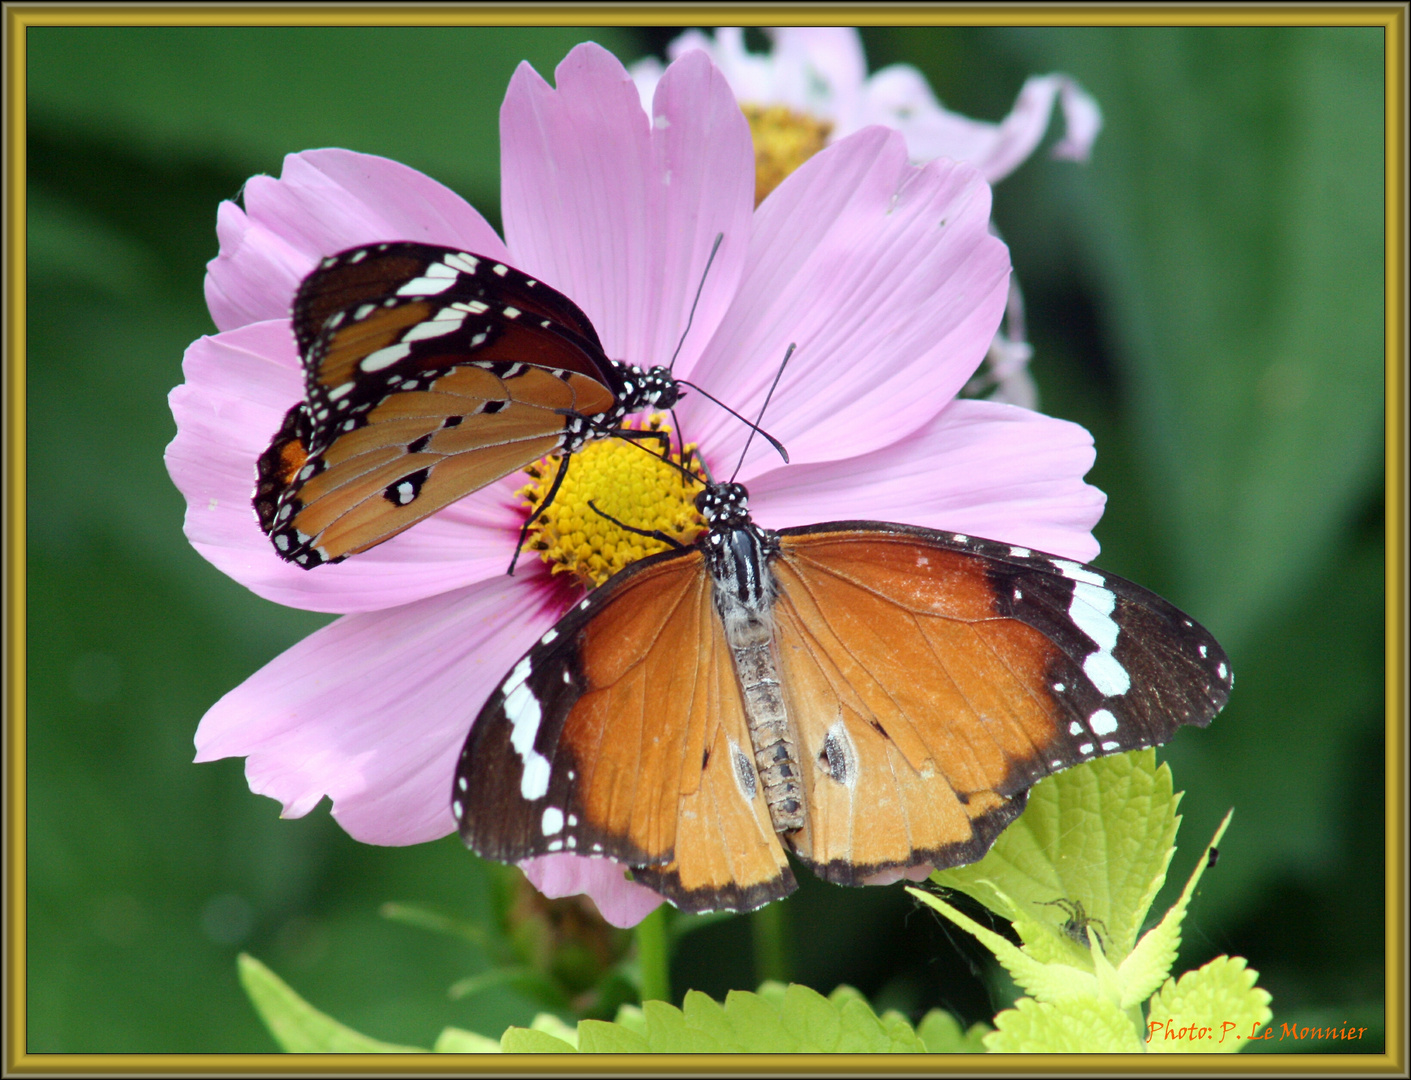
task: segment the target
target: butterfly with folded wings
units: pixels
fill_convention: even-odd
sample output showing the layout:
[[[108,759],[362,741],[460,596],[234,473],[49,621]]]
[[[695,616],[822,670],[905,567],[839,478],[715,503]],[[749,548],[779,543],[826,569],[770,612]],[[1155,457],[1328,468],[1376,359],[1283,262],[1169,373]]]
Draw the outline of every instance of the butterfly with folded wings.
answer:
[[[292,309],[293,332],[305,368],[305,397],[290,409],[257,466],[255,514],[280,557],[305,568],[336,562],[382,543],[449,504],[550,454],[564,454],[548,505],[574,452],[590,440],[615,435],[641,439],[645,433],[621,427],[627,413],[675,405],[681,388],[667,367],[642,368],[607,358],[590,320],[568,297],[497,259],[428,244],[397,242],[358,247],[327,258],[300,284]]]
[[[769,531],[752,522],[743,485],[712,483],[695,498],[708,529],[694,545],[653,555],[625,568],[575,606],[526,653],[491,695],[469,731],[454,778],[452,809],[465,843],[483,857],[509,862],[559,852],[613,859],[684,911],[752,910],[797,888],[786,852],[827,881],[856,886],[883,872],[975,862],[1024,807],[1029,787],[1046,775],[1101,756],[1167,742],[1181,725],[1205,726],[1223,708],[1233,684],[1227,657],[1207,631],[1157,595],[1091,566],[1014,545],[901,524],[848,521]]]

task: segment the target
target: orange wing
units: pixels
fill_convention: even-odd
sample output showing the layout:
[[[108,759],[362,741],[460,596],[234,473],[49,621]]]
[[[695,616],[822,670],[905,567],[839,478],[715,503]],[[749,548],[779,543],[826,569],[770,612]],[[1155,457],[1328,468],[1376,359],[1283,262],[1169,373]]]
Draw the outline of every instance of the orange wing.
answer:
[[[567,297],[493,259],[439,247],[403,242],[360,247],[326,259],[299,287],[291,322],[305,367],[305,392],[259,461],[254,507],[279,556],[306,567],[364,551],[431,515],[445,506],[584,436],[582,425],[617,408],[621,380],[583,313]]]
[[[1215,640],[1167,603],[1134,585],[1089,568],[1006,546],[902,526],[847,524],[784,531],[773,567],[780,591],[774,610],[783,685],[798,738],[808,814],[806,826],[788,837],[791,848],[822,878],[854,885],[875,872],[927,863],[942,867],[976,861],[1023,807],[1027,789],[1041,777],[1095,756],[1165,742],[1181,723],[1207,724],[1228,696],[1227,669]],[[1085,625],[1108,644],[1104,653],[1081,628]]]
[[[281,460],[269,488],[269,531],[280,550],[305,549],[315,562],[337,560],[379,544],[457,500],[556,451],[563,443],[565,411],[590,414],[611,406],[612,398],[601,385],[579,374],[522,365],[457,366],[442,376],[425,380],[424,387],[388,395],[358,418],[360,425],[333,440],[321,453],[311,456],[297,429],[290,438],[277,439],[270,452]],[[290,413],[296,429],[300,407]],[[276,511],[273,500],[282,495]]]
[[[557,851],[610,857],[632,868],[633,878],[660,892],[681,910],[751,910],[797,887],[773,827],[757,775],[736,676],[698,548],[655,556],[634,565],[572,610],[525,656],[489,700],[471,729],[458,768],[453,804],[466,844],[485,857],[508,862]]]

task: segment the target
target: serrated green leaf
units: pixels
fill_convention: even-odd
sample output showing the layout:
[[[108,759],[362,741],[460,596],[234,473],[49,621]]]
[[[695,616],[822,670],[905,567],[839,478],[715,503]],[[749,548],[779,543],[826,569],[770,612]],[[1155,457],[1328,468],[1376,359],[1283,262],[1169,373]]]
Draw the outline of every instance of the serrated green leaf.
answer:
[[[915,1030],[929,1053],[985,1053],[984,1037],[993,1030],[988,1024],[978,1023],[963,1032],[958,1019],[952,1014],[942,1009],[932,1009],[923,1018]]]
[[[908,887],[907,891],[945,916],[979,940],[992,952],[1017,983],[1035,997],[1045,1001],[1057,1001],[1075,997],[1094,997],[1098,991],[1094,975],[1065,964],[1043,963],[1015,946],[1004,937],[978,924],[944,901],[919,889]],[[995,893],[996,904],[1003,905],[1009,903],[1004,893]]]
[[[1182,893],[1157,926],[1145,934],[1118,967],[1125,989],[1122,1005],[1126,1008],[1146,1000],[1163,982],[1175,962],[1181,939],[1180,928],[1190,900],[1209,862],[1209,851],[1219,844],[1231,819],[1232,810],[1226,814],[1210,843],[1202,853]]]
[[[237,959],[239,979],[256,1010],[281,1048],[288,1053],[426,1053],[424,1048],[387,1043],[373,1039],[339,1023],[313,1007],[262,963],[243,952]]]
[[[785,1028],[780,1017],[783,994],[778,994],[779,1004],[772,1002],[765,996],[767,984],[761,986],[759,994],[732,990],[727,994],[724,1008],[734,1044],[740,1052],[798,1052],[797,1040]],[[771,986],[768,991],[773,995],[774,991]]]
[[[1130,1018],[1109,1001],[1094,999],[1074,999],[1058,1003],[1039,1002],[1021,997],[1013,1009],[1001,1011],[996,1018],[996,1030],[983,1038],[989,1052],[1004,1053],[1134,1053],[1143,1050]]]
[[[578,1033],[576,1027],[569,1025],[556,1015],[548,1012],[540,1012],[534,1017],[530,1025],[531,1030],[539,1031],[565,1041],[574,1047],[578,1047]]]
[[[642,1008],[631,1004],[622,1004],[618,1009],[613,1022],[637,1033],[646,1036],[646,1018]]]
[[[794,984],[788,986],[780,1011],[781,1022],[797,1041],[800,1051],[834,1052],[840,1050],[845,1042],[849,1046],[868,1044],[869,1049],[854,1052],[880,1052],[874,1045],[881,1033],[880,1025],[870,1009],[855,998],[846,998],[837,1006],[809,987]],[[863,1015],[855,1011],[860,1005]]]
[[[1081,902],[1088,917],[1105,925],[1108,953],[1121,958],[1130,950],[1147,911],[1165,878],[1179,821],[1176,810],[1180,795],[1173,793],[1170,769],[1156,763],[1152,749],[1096,759],[1042,780],[1031,792],[1026,810],[978,863],[937,872],[932,881],[963,892],[1013,921],[1019,909],[1060,929],[1069,918],[1054,900]],[[1007,909],[1001,893],[1010,898],[1013,906]]]
[[[503,1053],[501,1043],[495,1039],[456,1027],[446,1027],[439,1035],[433,1047],[434,1053]]]
[[[828,996],[828,1002],[840,1007],[847,1001],[854,1000],[866,1001],[865,996],[854,987],[847,984],[838,984]]]
[[[645,1002],[639,1016],[625,1010],[621,1014],[631,1025],[584,1020],[578,1026],[578,1048],[581,1052],[728,1053],[876,1053],[925,1052],[926,1046],[901,1014],[892,1012],[880,1018],[856,991],[846,987],[834,1002],[806,986],[777,984],[766,988],[769,996],[731,990],[723,1006],[700,992],[688,992],[680,1009],[660,1001]]]
[[[1148,1017],[1148,1051],[1155,1053],[1215,1053],[1240,1051],[1256,1027],[1269,1023],[1271,994],[1255,985],[1259,974],[1248,967],[1243,957],[1219,956],[1199,969],[1185,973],[1178,982],[1169,979],[1152,1001]]]
[[[568,1042],[542,1031],[516,1027],[509,1027],[502,1038],[501,1043],[503,1053],[577,1053],[576,1048]]]
[[[693,1024],[683,1012],[665,1002],[649,1000],[642,1007],[645,1024],[645,1038],[650,1052],[663,1053],[721,1053],[728,1049],[714,1035]]]
[[[581,1020],[578,1026],[578,1048],[581,1053],[645,1053],[651,1051],[648,1038],[610,1022],[591,1020]]]
[[[786,983],[776,980],[768,979],[761,982],[756,992],[759,997],[778,1007],[782,1007],[788,988]]]
[[[711,1031],[728,1031],[729,1023],[723,1005],[702,992],[693,990],[686,993],[683,1002],[683,1012],[690,1023],[702,1030]]]

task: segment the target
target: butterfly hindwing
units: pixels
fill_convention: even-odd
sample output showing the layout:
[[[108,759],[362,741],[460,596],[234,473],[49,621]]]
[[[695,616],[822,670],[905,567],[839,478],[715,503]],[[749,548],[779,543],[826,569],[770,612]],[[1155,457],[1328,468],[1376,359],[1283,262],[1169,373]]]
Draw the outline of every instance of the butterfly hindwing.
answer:
[[[524,657],[488,701],[467,738],[458,769],[453,807],[465,842],[483,856],[507,861],[560,852],[610,857],[633,868],[634,878],[662,893],[683,910],[750,909],[792,891],[795,883],[770,820],[758,779],[736,681],[698,549],[661,554],[633,565],[574,608]]]

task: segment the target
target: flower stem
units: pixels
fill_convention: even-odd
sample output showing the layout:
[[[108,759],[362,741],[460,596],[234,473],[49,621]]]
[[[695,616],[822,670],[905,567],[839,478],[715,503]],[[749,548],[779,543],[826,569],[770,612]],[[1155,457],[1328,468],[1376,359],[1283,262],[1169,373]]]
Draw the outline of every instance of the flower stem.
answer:
[[[669,970],[669,951],[667,925],[667,905],[663,904],[657,908],[636,927],[635,934],[641,982],[641,1000],[650,1000],[671,1001]]]
[[[774,980],[787,983],[790,977],[790,968],[786,938],[786,924],[784,906],[779,901],[765,905],[753,913],[751,920],[757,981]]]

